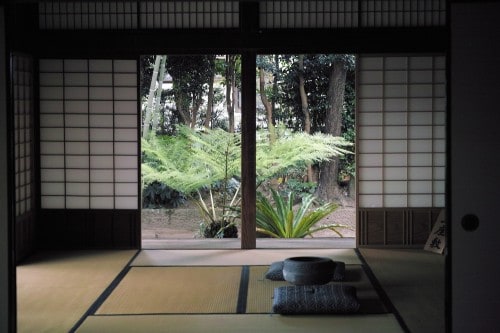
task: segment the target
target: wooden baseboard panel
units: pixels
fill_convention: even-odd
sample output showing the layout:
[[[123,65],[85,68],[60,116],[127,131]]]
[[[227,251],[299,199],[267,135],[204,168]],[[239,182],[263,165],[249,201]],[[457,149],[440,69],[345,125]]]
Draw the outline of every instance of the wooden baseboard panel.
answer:
[[[357,237],[358,247],[397,247],[414,248],[423,247],[442,208],[358,208],[357,213]]]

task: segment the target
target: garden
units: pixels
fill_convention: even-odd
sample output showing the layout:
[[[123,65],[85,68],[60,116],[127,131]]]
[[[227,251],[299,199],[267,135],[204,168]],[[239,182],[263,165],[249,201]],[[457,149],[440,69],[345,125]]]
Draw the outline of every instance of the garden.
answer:
[[[142,158],[143,239],[188,238],[233,238],[239,236],[241,205],[241,146],[239,97],[242,81],[239,55],[218,56],[210,55],[186,56],[160,56],[143,57],[141,74],[143,103]],[[257,57],[256,76],[258,83],[256,169],[256,213],[257,233],[259,237],[287,238],[322,237],[353,237],[355,233],[354,170],[354,57],[349,55],[268,55]]]

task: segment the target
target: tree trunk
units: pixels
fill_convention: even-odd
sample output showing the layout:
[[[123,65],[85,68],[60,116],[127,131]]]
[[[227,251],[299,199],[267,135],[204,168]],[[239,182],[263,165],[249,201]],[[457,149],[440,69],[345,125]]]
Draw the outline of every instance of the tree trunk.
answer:
[[[236,84],[236,74],[233,66],[233,79],[231,83],[232,99],[231,111],[229,119],[230,125],[230,133],[234,133],[235,131],[235,113],[237,100],[236,93],[237,95]]]
[[[226,58],[226,104],[228,116],[229,126],[229,132],[233,134],[235,129],[234,118],[234,106],[235,100],[234,95],[235,91],[235,75],[236,55],[227,55]]]
[[[215,62],[214,60],[211,67],[212,73],[211,78],[209,84],[209,88],[207,102],[207,109],[206,116],[204,122],[204,127],[206,128],[210,128],[211,121],[213,110],[214,90],[215,70]]]
[[[161,58],[158,54],[155,58],[155,64],[154,62],[153,72],[151,80],[149,93],[147,101],[145,120],[144,119],[142,137],[145,138],[149,135],[149,129],[152,117],[153,109],[152,111],[157,79]]]
[[[274,127],[272,113],[272,106],[267,97],[265,91],[265,72],[263,68],[259,68],[259,83],[260,83],[259,87],[261,99],[266,111],[266,115],[268,126],[270,138],[269,137],[271,145],[275,142],[276,138],[275,128]]]
[[[230,55],[226,56],[226,105],[229,123],[228,128],[229,126],[229,132],[232,133],[234,132],[234,115],[232,107],[231,83],[232,82],[231,57]]]
[[[344,58],[336,57],[334,61],[330,73],[328,93],[329,108],[325,120],[325,132],[334,136],[341,136],[342,114],[344,99],[347,68]],[[338,177],[339,157],[333,157],[331,161],[321,164],[318,185],[316,195],[321,199],[325,201],[332,201],[341,199],[341,191],[337,181]]]
[[[158,131],[158,126],[160,118],[161,118],[160,113],[161,97],[163,85],[163,81],[165,73],[166,55],[162,56],[161,55],[161,60],[159,69],[158,80],[158,86],[155,93],[156,94],[156,98],[154,106],[154,111],[152,115],[153,121],[152,128],[152,132],[155,133]]]
[[[311,126],[310,113],[308,109],[308,104],[307,95],[305,90],[304,67],[304,54],[300,54],[298,59],[299,71],[298,73],[299,77],[299,91],[301,99],[301,105],[302,111],[304,115],[304,132],[311,135]],[[307,165],[307,181],[312,183],[313,179],[313,170],[311,165]]]
[[[201,93],[194,93],[193,96],[193,106],[191,110],[191,119],[190,126],[191,128],[195,128],[196,126],[196,124],[198,113],[203,101]]]
[[[182,97],[178,96],[175,96],[176,106],[176,108],[180,117],[180,119],[181,123],[187,126],[190,126],[191,124],[191,118],[189,110],[184,109],[183,106],[182,101]]]
[[[273,117],[272,121],[274,126],[276,123],[276,118],[275,120],[276,114],[276,102],[278,94],[278,79],[279,79],[278,75],[280,67],[279,59],[279,55],[276,54],[274,59],[275,73],[273,81],[273,96],[275,96],[272,101],[272,111]]]

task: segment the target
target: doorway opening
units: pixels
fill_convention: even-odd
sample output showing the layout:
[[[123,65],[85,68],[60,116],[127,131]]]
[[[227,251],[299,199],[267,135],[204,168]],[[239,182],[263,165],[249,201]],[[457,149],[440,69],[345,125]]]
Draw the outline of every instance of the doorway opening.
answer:
[[[239,248],[240,227],[241,109],[241,62],[241,56],[237,54],[225,55],[147,55],[141,57],[142,169],[142,243],[160,242],[209,240],[213,247],[227,247],[231,239],[234,247]],[[353,55],[314,54],[310,55],[270,54],[257,56],[256,71],[257,185],[257,237],[267,242],[279,241],[277,238],[354,238],[356,234],[355,153],[355,59]],[[311,214],[296,219],[296,224],[288,232],[276,233],[280,227],[285,228],[284,218],[263,219],[265,204],[275,209],[286,202],[291,214],[299,217],[301,208],[317,216],[310,222]]]

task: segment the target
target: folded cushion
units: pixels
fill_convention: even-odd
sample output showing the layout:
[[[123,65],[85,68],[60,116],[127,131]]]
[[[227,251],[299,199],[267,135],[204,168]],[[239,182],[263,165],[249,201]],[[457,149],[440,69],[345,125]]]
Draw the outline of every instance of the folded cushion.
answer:
[[[335,284],[327,284],[325,285],[299,286],[288,286],[278,287],[274,289],[274,295],[272,309],[274,313],[283,314],[338,314],[355,313],[359,310],[360,304],[357,298],[355,287],[351,286]]]
[[[277,262],[273,262],[270,266],[268,270],[265,275],[265,278],[270,280],[277,281],[284,281],[283,272],[284,261],[279,261]],[[334,261],[335,265],[333,278],[332,281],[342,281],[345,276],[345,263],[338,261]]]

